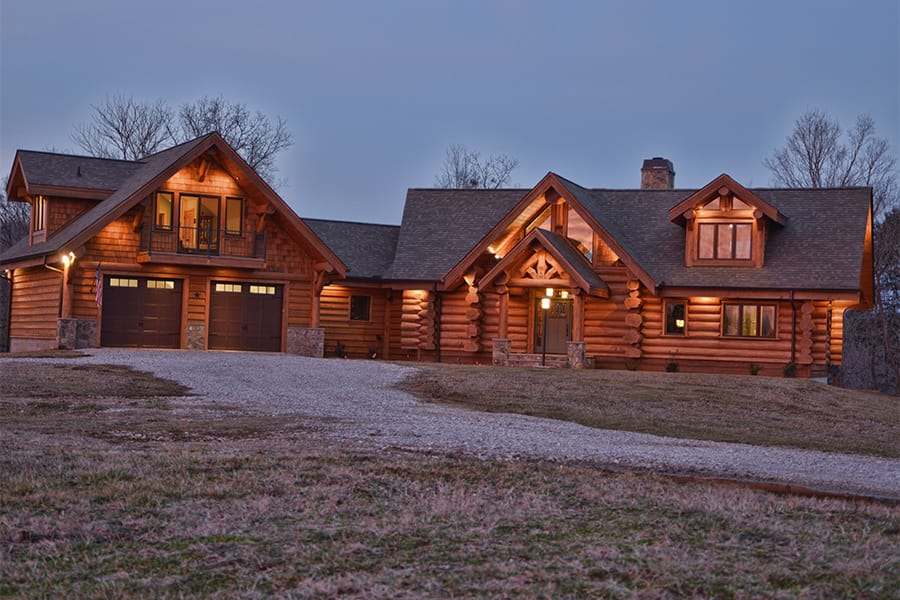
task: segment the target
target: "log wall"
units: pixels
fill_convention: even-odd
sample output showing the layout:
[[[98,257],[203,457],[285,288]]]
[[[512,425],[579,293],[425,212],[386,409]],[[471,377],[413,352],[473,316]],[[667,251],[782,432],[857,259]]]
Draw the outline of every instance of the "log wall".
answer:
[[[373,351],[377,358],[391,358],[391,341],[399,338],[399,320],[391,321],[391,313],[394,308],[391,291],[377,288],[355,288],[338,285],[329,285],[322,290],[320,305],[320,324],[325,330],[325,342],[326,356],[334,356],[337,345],[340,341],[350,358],[370,358]],[[350,299],[351,295],[370,296],[370,317],[368,321],[350,321]],[[396,322],[398,328],[395,332],[391,330],[391,322]]]
[[[56,348],[57,320],[59,315],[61,295],[61,274],[42,267],[20,268],[13,271],[12,298],[10,317],[10,349],[14,351],[21,350]]]

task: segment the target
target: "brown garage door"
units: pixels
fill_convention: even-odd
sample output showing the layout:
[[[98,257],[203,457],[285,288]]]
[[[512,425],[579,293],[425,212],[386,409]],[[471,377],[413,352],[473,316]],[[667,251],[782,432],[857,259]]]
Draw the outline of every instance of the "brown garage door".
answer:
[[[140,277],[108,276],[104,276],[104,288],[102,312],[101,346],[160,348],[178,348],[180,344],[181,310],[182,304],[182,280]]]
[[[282,311],[283,285],[214,281],[211,286],[210,319],[208,343],[210,349],[246,350],[253,351],[281,351]]]

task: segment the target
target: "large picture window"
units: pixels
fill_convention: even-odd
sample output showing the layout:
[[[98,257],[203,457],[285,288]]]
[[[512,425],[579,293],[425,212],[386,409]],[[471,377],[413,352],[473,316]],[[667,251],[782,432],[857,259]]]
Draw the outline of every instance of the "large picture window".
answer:
[[[751,223],[699,223],[699,235],[698,258],[708,260],[751,260],[751,247],[752,227]]]
[[[723,308],[723,335],[728,336],[753,337],[775,337],[776,307],[772,305],[762,304],[725,304]]]

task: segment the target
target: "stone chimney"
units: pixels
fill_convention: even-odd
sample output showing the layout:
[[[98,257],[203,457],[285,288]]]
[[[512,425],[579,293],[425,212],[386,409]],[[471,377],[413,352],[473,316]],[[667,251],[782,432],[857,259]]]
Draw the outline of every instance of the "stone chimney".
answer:
[[[641,189],[673,189],[675,174],[672,162],[662,157],[656,157],[644,160],[641,171]]]

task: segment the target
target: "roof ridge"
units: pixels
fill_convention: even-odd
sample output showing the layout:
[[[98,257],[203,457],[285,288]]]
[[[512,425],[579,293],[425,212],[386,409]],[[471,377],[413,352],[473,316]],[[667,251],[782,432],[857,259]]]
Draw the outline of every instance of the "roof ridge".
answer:
[[[340,219],[328,219],[308,217],[301,217],[301,219],[307,222],[335,223],[342,224],[346,224],[361,225],[382,227],[399,228],[399,224],[374,223],[368,222],[344,220]]]
[[[17,149],[16,153],[24,153],[66,157],[84,159],[126,163],[140,165],[144,159],[137,160],[121,159],[109,157],[103,157],[77,154],[63,152],[43,151],[24,149]]]

